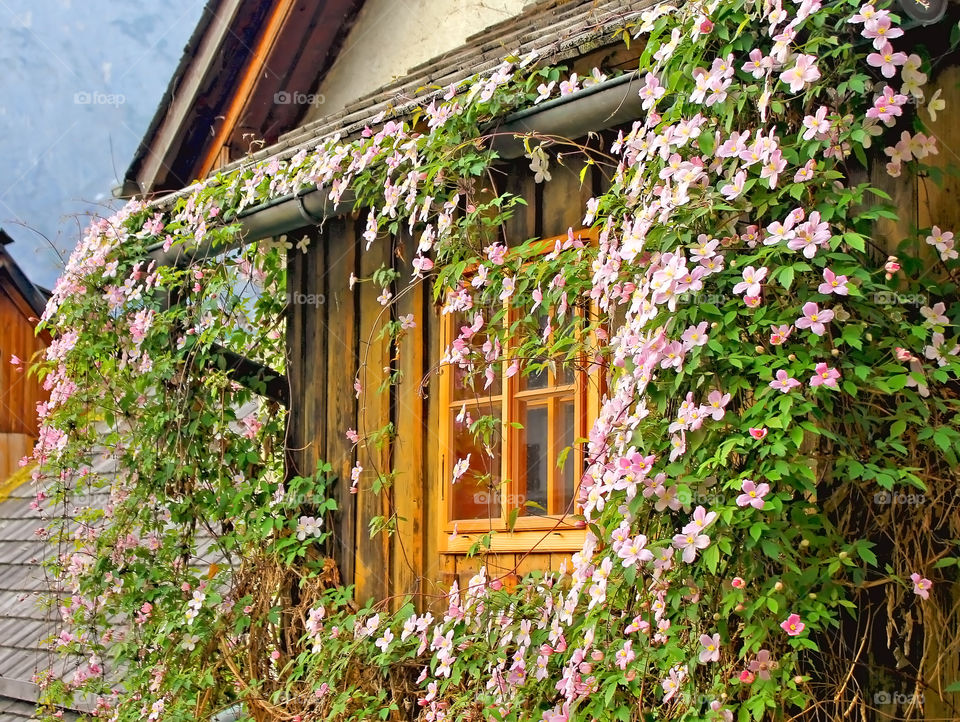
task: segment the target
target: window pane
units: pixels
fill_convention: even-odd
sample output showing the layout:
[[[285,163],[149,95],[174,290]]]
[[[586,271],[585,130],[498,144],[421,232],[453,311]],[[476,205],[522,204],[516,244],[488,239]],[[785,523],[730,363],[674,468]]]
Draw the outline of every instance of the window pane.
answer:
[[[524,477],[520,485],[521,496],[516,503],[521,506],[521,514],[544,515],[548,507],[548,479],[550,459],[549,450],[549,437],[548,406],[544,404],[521,403],[519,421],[524,427],[519,434],[520,470]],[[531,501],[543,508],[528,505]]]
[[[572,446],[576,438],[576,421],[574,400],[566,400],[559,401],[559,426],[556,430],[557,455],[563,454],[564,449],[570,448],[566,455],[562,469],[558,469],[557,482],[557,488],[554,495],[555,503],[555,508],[551,510],[553,514],[574,513],[572,502],[576,480],[580,472],[578,467],[576,451]]]
[[[450,487],[451,501],[451,519],[499,519],[501,515],[500,501],[500,429],[498,425],[491,435],[489,444],[493,453],[492,458],[486,451],[483,437],[475,438],[469,431],[468,419],[457,420],[460,410],[455,408],[450,411],[452,428],[451,470],[458,460],[469,458],[468,470]],[[500,419],[499,404],[466,404],[467,411],[474,422],[483,416],[492,415]],[[452,474],[450,478],[443,480],[445,484],[451,484]]]
[[[501,394],[501,376],[499,363],[494,366],[495,375],[490,387],[485,389],[486,381],[484,374],[486,366],[476,354],[482,353],[483,346],[487,341],[487,335],[482,331],[475,334],[469,339],[468,346],[470,355],[469,359],[476,363],[475,373],[471,374],[470,369],[464,368],[457,364],[453,364],[453,398],[457,400],[465,400],[482,398]],[[470,326],[473,320],[473,314],[468,317],[461,313],[456,313],[452,321],[451,342],[460,335],[462,327]]]
[[[556,385],[561,386],[566,385],[570,385],[574,383],[574,378],[575,366],[573,361],[565,361],[556,363]]]

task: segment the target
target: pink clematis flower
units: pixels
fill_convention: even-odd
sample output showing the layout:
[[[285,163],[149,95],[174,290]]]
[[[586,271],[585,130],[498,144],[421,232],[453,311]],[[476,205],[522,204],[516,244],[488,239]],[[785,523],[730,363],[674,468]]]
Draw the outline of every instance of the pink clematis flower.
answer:
[[[702,664],[719,661],[720,653],[720,635],[716,633],[711,636],[705,634],[700,637],[700,643],[702,648],[699,655],[699,662]]]
[[[929,599],[929,591],[932,587],[932,583],[930,580],[923,577],[918,573],[912,573],[910,578],[914,585],[913,591],[917,595],[924,599]]]
[[[704,534],[697,534],[692,531],[685,534],[680,534],[674,535],[672,542],[672,546],[677,549],[682,551],[681,557],[684,562],[689,564],[695,560],[697,551],[706,548],[710,543],[710,539],[708,535]]]
[[[746,296],[752,297],[756,297],[760,295],[761,289],[761,283],[768,273],[768,269],[764,267],[756,269],[752,266],[747,266],[742,273],[743,280],[737,283],[733,288],[733,293],[739,294],[744,292]]]
[[[903,30],[893,25],[888,12],[882,11],[874,13],[870,18],[865,20],[865,26],[861,34],[865,38],[873,40],[874,49],[881,50],[888,41],[895,38],[903,35]]]
[[[840,372],[835,369],[828,367],[826,363],[822,362],[815,366],[814,374],[811,378],[810,383],[810,387],[816,387],[822,385],[832,388],[838,388],[837,379],[840,378]]]
[[[834,317],[834,312],[828,309],[821,310],[815,302],[807,302],[802,308],[804,315],[795,322],[795,326],[802,329],[809,328],[812,333],[819,336],[824,335],[826,329],[825,324],[830,322]]]
[[[847,286],[848,280],[846,275],[836,275],[831,269],[827,268],[823,271],[824,282],[819,285],[818,290],[820,293],[827,294],[848,295],[849,291]]]
[[[765,503],[763,497],[769,492],[770,488],[768,484],[762,483],[758,485],[753,481],[749,479],[745,479],[742,484],[742,489],[743,493],[738,496],[735,503],[740,507],[752,506],[756,509],[763,509]]]
[[[791,390],[801,385],[799,381],[789,376],[788,371],[781,369],[776,373],[776,379],[770,382],[769,386],[782,392],[783,393],[787,393]]]
[[[747,430],[750,436],[757,440],[761,440],[767,436],[768,430],[764,427],[751,427]]]
[[[796,93],[802,90],[806,85],[815,81],[821,77],[821,75],[816,65],[816,59],[813,55],[799,54],[796,58],[793,66],[781,74],[780,79],[789,86],[791,92]]]
[[[907,55],[902,52],[894,52],[892,45],[886,40],[878,51],[867,56],[867,61],[868,65],[878,68],[885,78],[893,78],[897,71],[897,67],[904,65],[907,60]]]
[[[770,671],[774,666],[774,662],[771,658],[769,650],[765,649],[761,649],[757,654],[757,658],[749,663],[748,667],[749,671],[755,673],[759,679],[764,680],[770,679]]]
[[[785,325],[771,326],[770,343],[774,345],[781,345],[788,339],[792,332],[792,325],[783,324]]]
[[[781,628],[790,636],[798,636],[805,629],[805,625],[796,613],[790,615],[785,621],[780,624]]]

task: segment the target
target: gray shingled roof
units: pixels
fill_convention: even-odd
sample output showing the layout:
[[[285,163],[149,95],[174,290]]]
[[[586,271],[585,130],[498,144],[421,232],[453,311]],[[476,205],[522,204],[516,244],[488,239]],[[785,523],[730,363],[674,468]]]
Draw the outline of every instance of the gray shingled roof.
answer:
[[[0,503],[0,719],[31,719],[37,690],[31,681],[35,672],[48,668],[53,660],[49,652],[40,645],[42,639],[56,633],[56,609],[44,609],[40,600],[49,588],[42,562],[54,551],[53,546],[36,535],[36,530],[45,524],[39,513],[29,507],[35,496],[32,484],[28,482],[13,490],[8,498]]]

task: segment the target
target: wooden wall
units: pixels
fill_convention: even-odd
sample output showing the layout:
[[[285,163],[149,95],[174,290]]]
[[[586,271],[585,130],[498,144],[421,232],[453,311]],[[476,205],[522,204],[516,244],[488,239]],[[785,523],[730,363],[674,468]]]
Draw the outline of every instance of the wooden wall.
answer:
[[[35,336],[32,319],[36,315],[6,276],[0,272],[0,482],[17,470],[20,458],[31,449],[37,434],[37,403],[48,396],[35,377],[28,375],[26,369],[34,355],[46,347],[45,339]],[[10,363],[13,354],[24,361],[24,369],[20,370]]]
[[[310,474],[319,458],[332,464],[339,478],[335,493],[341,510],[336,514],[334,552],[346,583],[355,582],[357,601],[390,599],[396,607],[405,595],[417,595],[420,606],[431,606],[456,578],[463,584],[483,564],[509,582],[515,574],[556,567],[569,555],[568,550],[495,554],[482,559],[440,551],[444,541],[440,536],[441,500],[433,492],[439,469],[438,434],[440,419],[436,365],[440,357],[440,317],[432,302],[431,288],[420,285],[403,291],[395,306],[386,309],[376,301],[380,289],[369,283],[358,283],[352,292],[347,286],[351,273],[366,279],[384,263],[401,271],[400,289],[405,289],[415,244],[406,238],[380,239],[367,251],[363,251],[363,219],[348,217],[328,221],[323,227],[289,234],[294,243],[307,234],[312,238],[307,254],[291,253],[287,272],[290,299],[324,299],[319,305],[290,302],[288,335],[289,377],[291,385],[290,464],[296,473]],[[585,201],[604,186],[603,175],[597,168],[587,168],[581,185],[582,160],[570,155],[552,166],[553,181],[544,185],[535,185],[527,158],[514,161],[494,177],[501,188],[523,196],[528,201],[505,226],[504,232],[511,243],[566,233],[568,228],[580,228]],[[351,474],[358,452],[343,434],[352,427],[363,436],[389,423],[393,424],[397,434],[380,445],[358,451],[364,468],[356,495],[349,492]],[[394,345],[376,335],[390,315],[414,314],[417,326]],[[369,536],[371,518],[393,514],[396,518],[396,533]],[[394,484],[375,495],[372,489],[378,474],[395,470]],[[402,381],[387,393],[377,391],[388,373],[398,373]],[[358,401],[353,386],[357,377],[365,390]]]

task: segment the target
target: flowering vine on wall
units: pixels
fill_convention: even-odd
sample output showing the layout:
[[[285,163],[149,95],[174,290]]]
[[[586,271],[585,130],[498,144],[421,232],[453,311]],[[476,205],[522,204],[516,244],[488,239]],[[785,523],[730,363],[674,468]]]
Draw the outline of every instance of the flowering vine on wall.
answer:
[[[865,181],[868,148],[883,146],[889,176],[916,172],[941,149],[926,123],[944,109],[939,91],[927,99],[931,57],[895,49],[904,40],[897,16],[880,4],[718,1],[653,7],[629,31],[641,45],[638,86],[645,113],[611,145],[609,191],[588,202],[583,223],[599,230],[596,247],[571,238],[546,254],[507,253],[498,231],[519,200],[484,186],[497,155],[478,139],[489,120],[602,79],[599,71],[585,80],[512,57],[490,74],[453,87],[407,120],[391,120],[353,140],[328,139],[316,148],[219,176],[163,209],[136,202],[90,227],[54,291],[43,325],[57,336],[39,369],[51,394],[36,451],[38,499],[61,553],[54,563],[64,629],[55,643],[76,664],[64,680],[51,671],[40,676],[45,707],[86,694],[98,717],[120,720],[197,719],[240,700],[256,719],[733,720],[833,716],[848,708],[868,716],[884,661],[863,657],[869,621],[879,609],[916,705],[956,689],[956,680],[929,676],[937,659],[958,655],[956,639],[933,645],[913,623],[949,620],[955,613],[958,431],[955,248],[953,233],[936,225],[895,240],[895,252],[874,237],[877,220],[896,218],[885,192]],[[160,267],[146,258],[152,243],[236,245],[235,212],[308,186],[327,186],[335,203],[350,189],[367,215],[365,249],[407,229],[418,239],[409,280],[385,268],[370,278],[388,307],[406,284],[431,282],[441,313],[461,312],[471,320],[444,355],[484,387],[504,363],[512,373],[530,373],[522,359],[556,352],[606,359],[610,387],[585,445],[589,464],[578,494],[587,540],[563,574],[534,575],[511,589],[482,572],[434,612],[358,610],[322,550],[334,509],[328,464],[311,477],[284,478],[284,413],[227,375],[221,349],[233,349],[283,372],[285,255],[307,250],[307,243],[263,242],[182,268]],[[547,313],[549,333],[525,328],[517,356],[505,356],[505,306]],[[554,139],[527,138],[535,180],[549,183]],[[389,429],[343,429],[363,454]],[[877,505],[875,495],[915,494],[926,502],[911,508]],[[386,324],[393,338],[417,332],[412,318]],[[472,426],[481,438],[492,426],[479,418]]]

